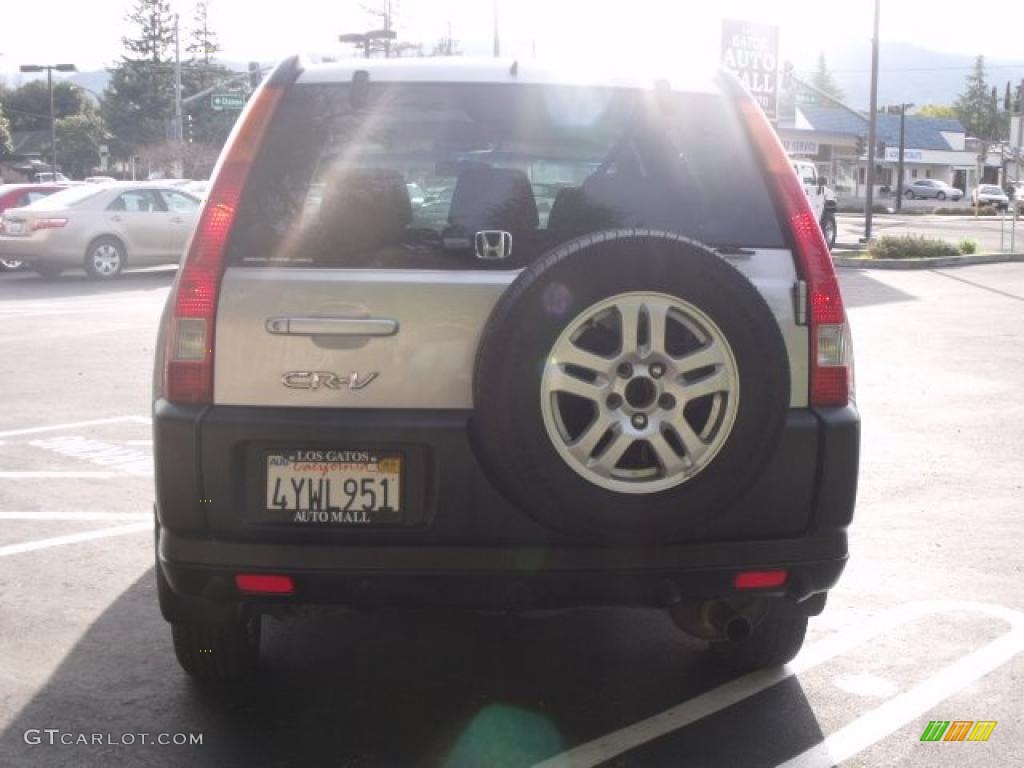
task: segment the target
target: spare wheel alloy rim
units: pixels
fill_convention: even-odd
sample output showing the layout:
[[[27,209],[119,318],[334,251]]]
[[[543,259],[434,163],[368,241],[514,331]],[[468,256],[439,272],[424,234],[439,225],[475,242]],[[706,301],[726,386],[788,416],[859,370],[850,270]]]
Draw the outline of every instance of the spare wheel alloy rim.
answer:
[[[573,470],[596,486],[623,493],[649,494],[675,487],[693,478],[713,461],[732,431],[739,403],[738,366],[726,337],[706,313],[683,299],[660,293],[634,292],[617,295],[596,303],[577,315],[557,338],[545,362],[540,391],[543,423],[555,449]]]

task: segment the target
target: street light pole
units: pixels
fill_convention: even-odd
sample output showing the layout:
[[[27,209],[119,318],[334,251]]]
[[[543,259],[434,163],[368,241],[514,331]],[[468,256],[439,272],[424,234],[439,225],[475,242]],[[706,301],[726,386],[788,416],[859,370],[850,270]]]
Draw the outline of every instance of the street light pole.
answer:
[[[914,103],[900,103],[900,120],[899,143],[898,166],[897,194],[896,211],[902,211],[904,168],[905,140],[905,115],[907,107],[913,107]]]
[[[880,0],[875,0],[874,7],[874,23],[872,43],[872,56],[869,123],[866,180],[866,198],[864,242],[870,242],[872,233],[874,172],[876,159],[877,88],[878,86],[879,28]]]
[[[55,69],[60,72],[77,72],[75,65],[71,64],[57,64],[55,65],[20,65],[19,71],[25,73],[47,72],[47,81],[49,98],[51,145],[51,171],[56,182],[57,165],[56,158],[57,145],[56,140],[54,96],[53,88],[52,73]]]

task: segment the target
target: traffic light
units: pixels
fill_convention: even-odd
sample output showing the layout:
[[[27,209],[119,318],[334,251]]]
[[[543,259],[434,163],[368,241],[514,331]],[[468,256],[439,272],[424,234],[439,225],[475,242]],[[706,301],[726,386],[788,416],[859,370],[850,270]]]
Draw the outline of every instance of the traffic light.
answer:
[[[185,140],[189,143],[193,143],[194,139],[194,122],[193,117],[190,113],[185,116]]]
[[[876,148],[876,157],[880,159],[884,159],[886,154],[886,143],[882,140],[878,140]]]
[[[858,135],[856,138],[856,156],[859,158],[864,156],[866,150],[865,141],[865,137],[862,135]]]
[[[256,90],[262,79],[259,62],[253,61],[248,62],[249,78],[249,82],[251,89]]]

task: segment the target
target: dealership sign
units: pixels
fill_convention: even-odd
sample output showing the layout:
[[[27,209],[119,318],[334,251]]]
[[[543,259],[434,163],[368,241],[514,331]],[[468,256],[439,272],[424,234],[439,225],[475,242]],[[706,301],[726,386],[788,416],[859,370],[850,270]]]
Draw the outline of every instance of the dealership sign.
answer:
[[[778,27],[729,19],[722,21],[722,64],[726,69],[735,73],[751,92],[769,119],[775,120],[777,116],[778,84]]]
[[[819,146],[817,141],[809,140],[781,138],[785,151],[790,154],[811,155],[817,155],[819,151]]]

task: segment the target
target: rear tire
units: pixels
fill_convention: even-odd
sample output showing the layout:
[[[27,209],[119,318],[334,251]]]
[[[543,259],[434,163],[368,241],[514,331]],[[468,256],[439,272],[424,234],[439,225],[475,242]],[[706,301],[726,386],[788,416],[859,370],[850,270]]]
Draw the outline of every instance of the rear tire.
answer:
[[[946,194],[941,191],[937,193],[937,199],[941,201],[945,201],[946,199]]]
[[[719,665],[738,673],[743,673],[784,664],[792,660],[800,650],[805,637],[808,619],[792,600],[785,599],[774,599],[758,623],[754,625],[749,636],[741,641],[715,641],[710,643],[709,652],[713,660]]]
[[[240,681],[252,677],[258,669],[260,638],[260,615],[251,617],[215,622],[184,620],[172,622],[172,635],[175,653],[180,665],[189,675],[202,682],[220,683]]]
[[[117,277],[123,270],[126,259],[125,249],[121,243],[112,237],[101,237],[90,244],[85,255],[84,266],[87,273],[90,277],[99,280],[108,280]]]

